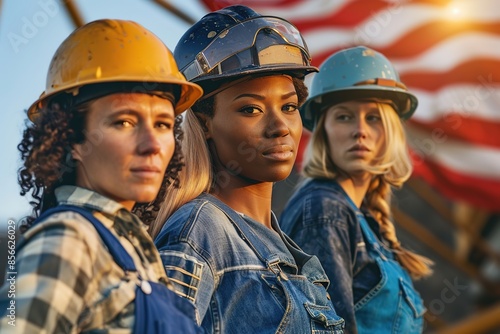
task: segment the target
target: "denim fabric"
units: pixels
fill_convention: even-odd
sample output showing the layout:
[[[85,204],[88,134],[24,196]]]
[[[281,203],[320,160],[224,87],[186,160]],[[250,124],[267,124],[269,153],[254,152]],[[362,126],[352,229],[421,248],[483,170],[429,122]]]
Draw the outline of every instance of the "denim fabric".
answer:
[[[274,217],[272,230],[246,216],[237,213],[211,195],[204,194],[186,204],[168,219],[155,241],[168,274],[172,279],[178,293],[194,302],[197,308],[197,320],[208,333],[298,333],[342,333],[343,321],[336,313],[327,295],[328,280],[317,258],[304,253],[288,238],[282,234]]]
[[[280,219],[281,228],[306,252],[318,256],[331,282],[328,290],[334,302],[335,308],[340,316],[346,321],[345,333],[421,333],[424,308],[419,294],[415,290],[407,273],[394,258],[392,253],[382,241],[377,223],[368,213],[358,210],[338,183],[332,180],[308,180],[292,195],[284,210]]]

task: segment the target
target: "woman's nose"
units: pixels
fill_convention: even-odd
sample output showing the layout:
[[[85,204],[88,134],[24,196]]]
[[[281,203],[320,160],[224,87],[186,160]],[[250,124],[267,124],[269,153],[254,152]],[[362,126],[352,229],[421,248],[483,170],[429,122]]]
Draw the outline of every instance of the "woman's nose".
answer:
[[[353,133],[353,137],[357,139],[366,137],[366,131],[367,125],[365,121],[361,118],[356,121]]]
[[[154,127],[147,125],[149,126],[143,126],[140,131],[138,147],[139,154],[144,155],[151,154],[155,154],[159,152],[161,148],[159,137],[156,132]]]
[[[266,135],[271,138],[282,137],[288,135],[290,132],[289,125],[282,113],[280,109],[279,112],[270,113],[266,127]]]

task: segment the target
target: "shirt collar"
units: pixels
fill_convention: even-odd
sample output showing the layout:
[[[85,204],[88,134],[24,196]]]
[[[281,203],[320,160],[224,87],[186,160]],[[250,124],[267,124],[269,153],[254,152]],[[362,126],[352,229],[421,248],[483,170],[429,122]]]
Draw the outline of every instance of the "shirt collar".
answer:
[[[154,245],[147,232],[147,228],[138,217],[123,206],[117,202],[89,189],[68,185],[55,188],[55,194],[58,204],[64,204],[77,206],[89,209],[107,228],[113,229],[118,235],[127,239],[133,244],[139,243],[141,250],[150,263],[162,263]],[[158,271],[164,275],[164,271],[162,265]],[[132,238],[138,240],[133,242]]]
[[[55,195],[59,204],[64,204],[80,206],[94,210],[100,211],[106,214],[113,215],[117,215],[121,209],[128,211],[124,206],[102,195],[91,190],[75,186],[65,185],[55,189]]]

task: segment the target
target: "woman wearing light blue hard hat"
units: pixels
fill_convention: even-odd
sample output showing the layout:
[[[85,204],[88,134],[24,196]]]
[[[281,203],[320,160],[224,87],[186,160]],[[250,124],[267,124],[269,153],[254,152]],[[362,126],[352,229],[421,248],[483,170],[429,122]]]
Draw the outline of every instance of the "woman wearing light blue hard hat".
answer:
[[[382,54],[363,45],[342,50],[332,55],[320,66],[320,70],[312,80],[310,97],[300,109],[304,126],[313,132],[307,150],[303,169],[304,181],[288,202],[281,217],[281,228],[305,251],[318,256],[333,283],[329,288],[330,295],[334,296],[335,307],[346,322],[346,331],[350,333],[422,333],[425,308],[418,293],[413,286],[411,279],[429,275],[431,261],[402,247],[396,235],[390,212],[391,189],[402,185],[410,176],[412,168],[402,121],[411,117],[417,106],[417,98],[406,89],[392,63]]]

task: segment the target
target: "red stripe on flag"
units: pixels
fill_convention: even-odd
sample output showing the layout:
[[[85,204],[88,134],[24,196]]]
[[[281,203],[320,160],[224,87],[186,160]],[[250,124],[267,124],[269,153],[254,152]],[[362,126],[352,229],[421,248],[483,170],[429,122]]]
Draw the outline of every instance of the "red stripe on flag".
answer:
[[[386,47],[378,47],[377,50],[392,59],[407,57],[410,58],[417,56],[432,47],[446,40],[462,34],[478,32],[491,34],[500,36],[500,22],[480,22],[454,21],[445,20],[441,21],[435,21],[416,28],[406,33]]]
[[[468,61],[461,63],[457,66],[445,72],[423,70],[419,71],[409,71],[400,74],[401,80],[409,87],[430,91],[435,91],[452,84],[480,84],[486,81],[486,78],[500,78],[500,59],[495,59],[475,58]]]
[[[500,180],[496,179],[473,176],[460,173],[429,160],[424,160],[419,156],[413,153],[414,165],[414,170],[413,177],[420,177],[441,193],[453,200],[465,201],[475,206],[494,212],[500,212]]]
[[[334,21],[335,26],[340,27],[349,27],[358,24],[358,23],[367,19],[371,16],[373,12],[379,11],[387,8],[389,4],[385,1],[377,0],[373,0],[368,4],[364,1],[359,0],[355,1],[349,2],[347,4],[336,11],[328,14],[327,16],[322,12],[323,16],[319,18],[306,18],[298,20],[294,22],[299,29],[303,33],[309,30],[320,28],[331,25]]]
[[[496,148],[500,148],[500,121],[496,122],[492,121],[488,122],[480,118],[472,116],[464,116],[463,114],[455,113],[446,113],[443,117],[431,122],[421,122],[414,118],[410,120],[411,126],[417,129],[425,129],[428,133],[438,135],[441,137],[448,136],[452,139],[457,139],[474,144]]]

